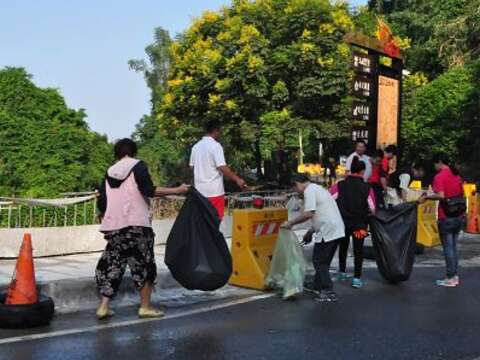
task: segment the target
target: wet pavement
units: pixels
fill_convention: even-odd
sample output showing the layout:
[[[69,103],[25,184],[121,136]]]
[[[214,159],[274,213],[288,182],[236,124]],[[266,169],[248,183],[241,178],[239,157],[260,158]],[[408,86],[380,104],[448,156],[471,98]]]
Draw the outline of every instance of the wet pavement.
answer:
[[[179,359],[414,359],[475,359],[480,357],[480,288],[478,284],[480,268],[470,267],[462,270],[462,286],[453,289],[437,288],[432,283],[443,272],[443,267],[416,268],[409,282],[396,286],[385,284],[374,269],[366,270],[367,286],[360,290],[353,289],[346,283],[336,284],[340,302],[336,304],[316,304],[307,294],[296,300],[286,302],[277,297],[258,299],[256,294],[220,301],[203,301],[193,304],[169,308],[167,319],[146,322],[135,318],[135,308],[125,308],[112,320],[105,322],[93,320],[93,312],[64,315],[49,329],[39,329],[34,332],[42,334],[38,339],[11,337],[26,335],[28,331],[1,331],[0,359]]]
[[[117,316],[107,321],[97,322],[93,311],[57,315],[49,327],[27,330],[0,330],[0,360],[103,359],[245,359],[420,359],[480,360],[480,236],[465,235],[460,239],[459,250],[461,261],[461,287],[450,289],[434,287],[434,280],[444,275],[444,263],[441,247],[426,250],[425,254],[417,257],[414,271],[410,281],[396,286],[387,284],[381,279],[372,260],[365,263],[366,287],[360,290],[352,289],[348,283],[334,283],[340,301],[336,304],[316,304],[307,294],[294,301],[283,301],[274,294],[242,290],[230,287],[211,293],[181,291],[160,293],[156,304],[165,307],[168,316],[160,320],[138,320],[135,307],[124,307],[117,309]]]

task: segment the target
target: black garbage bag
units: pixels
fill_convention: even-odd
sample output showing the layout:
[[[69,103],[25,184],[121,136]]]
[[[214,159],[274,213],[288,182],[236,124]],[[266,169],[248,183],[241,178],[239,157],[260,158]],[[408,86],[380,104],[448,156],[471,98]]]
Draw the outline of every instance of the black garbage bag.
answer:
[[[217,289],[225,285],[231,276],[232,270],[232,259],[223,235],[219,230],[220,221],[216,211],[209,201],[196,190],[192,188],[188,194],[185,202],[179,213],[167,240],[165,258],[165,262],[174,278],[186,289],[209,291]]]
[[[417,217],[417,205],[414,203],[405,203],[392,208],[378,211],[371,221],[371,225],[372,241],[377,252],[376,260],[378,269],[383,278],[391,283],[396,283],[408,280],[412,271],[415,257],[416,247]]]

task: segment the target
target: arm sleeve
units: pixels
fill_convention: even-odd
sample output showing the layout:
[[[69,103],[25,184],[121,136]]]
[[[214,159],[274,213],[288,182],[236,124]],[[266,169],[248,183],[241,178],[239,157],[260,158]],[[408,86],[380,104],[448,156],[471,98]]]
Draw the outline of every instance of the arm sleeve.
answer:
[[[144,162],[140,161],[134,168],[133,171],[136,183],[137,183],[139,191],[141,192],[143,196],[151,198],[155,196],[155,187],[149,173],[148,168]]]
[[[99,188],[99,196],[97,202],[97,209],[99,213],[103,216],[103,214],[105,214],[107,207],[107,201],[105,179],[104,179],[101,184]]]
[[[190,167],[194,167],[194,149],[192,148],[190,156],[189,165]]]
[[[375,196],[373,189],[370,188],[369,193],[368,200],[368,205],[370,210],[372,214],[375,214],[376,207],[376,203]]]
[[[311,186],[305,190],[304,195],[304,212],[315,211],[316,211],[316,200],[315,191]]]
[[[226,163],[223,149],[221,145],[218,145],[218,147],[216,147],[213,154],[215,165],[217,168],[221,166],[226,166]]]
[[[346,166],[345,167],[347,171],[350,171],[351,169],[351,165],[353,160],[353,156],[351,155],[347,158],[346,162]]]
[[[399,176],[399,180],[400,184],[399,186],[402,190],[403,189],[407,190],[410,184],[411,176],[408,174],[404,173]]]

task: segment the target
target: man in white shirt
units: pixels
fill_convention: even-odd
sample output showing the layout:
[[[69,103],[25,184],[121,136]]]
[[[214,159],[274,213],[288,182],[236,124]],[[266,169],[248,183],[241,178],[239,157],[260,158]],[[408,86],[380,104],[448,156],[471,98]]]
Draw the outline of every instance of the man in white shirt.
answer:
[[[234,173],[226,164],[223,148],[218,141],[221,135],[221,127],[219,123],[215,121],[210,121],[205,125],[206,135],[198,142],[193,146],[190,159],[190,167],[193,168],[195,188],[204,196],[207,198],[216,209],[221,221],[224,215],[225,195],[223,176],[226,176],[234,182],[242,189],[246,188],[246,182]]]
[[[364,162],[366,167],[364,175],[364,181],[367,182],[370,178],[372,174],[372,164],[369,157],[366,155],[367,147],[365,141],[361,140],[359,140],[356,144],[356,150],[347,158],[346,165],[346,170],[348,175],[350,172],[351,165],[354,157],[356,156],[363,162]]]
[[[290,229],[296,225],[311,220],[312,222],[312,227],[307,233],[304,238],[304,243],[309,243],[313,239],[315,243],[313,257],[313,263],[316,271],[314,291],[317,295],[314,300],[318,302],[336,302],[337,298],[333,290],[333,284],[329,272],[330,266],[340,240],[345,237],[345,227],[339,210],[336,202],[330,193],[322,187],[316,184],[311,183],[305,174],[297,174],[292,177],[295,184],[295,190],[304,195],[304,207],[303,211],[300,215],[284,224],[283,227]]]

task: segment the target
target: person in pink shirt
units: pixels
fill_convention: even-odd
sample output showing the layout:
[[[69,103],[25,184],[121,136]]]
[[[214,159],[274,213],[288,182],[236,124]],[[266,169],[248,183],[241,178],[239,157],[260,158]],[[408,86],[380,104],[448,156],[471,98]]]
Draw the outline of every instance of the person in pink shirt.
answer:
[[[104,234],[107,243],[104,251],[97,265],[95,275],[98,290],[102,297],[96,314],[98,319],[105,319],[115,314],[110,308],[110,301],[117,293],[127,265],[130,269],[133,281],[140,293],[141,302],[138,314],[141,318],[162,316],[163,312],[151,306],[150,299],[157,273],[154,252],[154,234],[152,229],[150,207],[150,199],[157,196],[186,193],[189,188],[186,184],[173,188],[154,187],[146,163],[135,158],[137,151],[136,143],[129,139],[121,139],[114,145],[114,154],[117,162],[108,169],[99,191],[98,208],[101,219],[100,231]]]
[[[463,186],[463,181],[455,167],[449,165],[450,163],[448,158],[445,154],[441,154],[434,157],[434,165],[437,172],[433,182],[433,195],[426,195],[421,198],[419,202],[423,202],[428,199],[440,201],[438,209],[438,226],[441,239],[446,262],[446,278],[435,282],[438,286],[451,287],[459,286],[457,242],[464,223],[464,211],[450,213],[447,204],[447,199],[463,199],[464,195]]]

